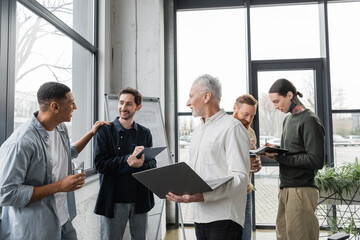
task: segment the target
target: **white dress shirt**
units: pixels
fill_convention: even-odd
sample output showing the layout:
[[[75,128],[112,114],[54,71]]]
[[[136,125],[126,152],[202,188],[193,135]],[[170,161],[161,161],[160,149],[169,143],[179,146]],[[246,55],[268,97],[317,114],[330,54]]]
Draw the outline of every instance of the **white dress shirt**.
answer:
[[[247,131],[241,122],[231,116],[227,115],[225,111],[222,109],[204,122],[194,130],[190,147],[190,156],[189,165],[205,180],[210,180],[230,176],[234,176],[233,180],[211,192],[203,193],[204,198],[204,202],[194,203],[195,216],[194,221],[197,223],[208,223],[221,220],[232,220],[243,227],[245,216],[245,210],[250,168],[249,150],[250,146],[249,135]]]

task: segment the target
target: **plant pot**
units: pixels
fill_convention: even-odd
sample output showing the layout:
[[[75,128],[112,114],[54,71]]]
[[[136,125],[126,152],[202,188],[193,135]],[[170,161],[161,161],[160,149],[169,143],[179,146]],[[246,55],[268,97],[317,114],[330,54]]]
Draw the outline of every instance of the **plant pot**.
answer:
[[[349,194],[345,192],[341,194],[329,191],[325,191],[321,190],[319,194],[319,204],[324,205],[360,205],[360,192],[358,188],[356,191],[355,189],[353,194]]]

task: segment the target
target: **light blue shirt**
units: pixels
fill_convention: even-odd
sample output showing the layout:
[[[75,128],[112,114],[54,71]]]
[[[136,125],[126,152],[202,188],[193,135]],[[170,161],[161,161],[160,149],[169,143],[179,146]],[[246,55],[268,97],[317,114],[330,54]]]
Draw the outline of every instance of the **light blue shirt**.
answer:
[[[20,126],[3,144],[0,149],[0,206],[2,206],[2,220],[0,226],[0,239],[25,239],[29,240],[48,239],[61,239],[61,227],[57,213],[54,195],[49,196],[35,202],[29,203],[31,197],[35,186],[42,186],[52,183],[52,162],[49,149],[48,142],[49,135],[34,115],[30,120]],[[78,153],[75,147],[70,145],[68,133],[65,124],[61,123],[54,129],[59,132],[68,157],[68,173],[72,174],[71,163],[71,159],[77,157]],[[67,207],[71,221],[76,215],[75,200],[73,191],[67,194]]]

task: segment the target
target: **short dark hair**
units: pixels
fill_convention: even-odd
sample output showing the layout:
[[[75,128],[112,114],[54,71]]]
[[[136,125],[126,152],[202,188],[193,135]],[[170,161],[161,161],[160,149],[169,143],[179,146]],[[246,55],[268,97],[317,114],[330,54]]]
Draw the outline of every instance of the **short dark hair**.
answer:
[[[244,104],[246,104],[257,107],[258,102],[252,95],[248,94],[244,94],[244,95],[239,96],[236,100],[235,104],[239,105]]]
[[[37,93],[37,99],[40,106],[42,110],[46,110],[48,107],[51,101],[56,100],[64,99],[66,98],[66,94],[70,92],[71,91],[69,87],[61,83],[55,82],[45,82],[47,83],[42,84],[38,90]]]
[[[123,94],[132,94],[134,96],[134,100],[137,107],[138,106],[142,104],[143,95],[142,97],[142,95],[138,90],[128,87],[126,88],[125,88],[121,90],[120,91],[118,95],[118,99],[120,99],[120,96]]]

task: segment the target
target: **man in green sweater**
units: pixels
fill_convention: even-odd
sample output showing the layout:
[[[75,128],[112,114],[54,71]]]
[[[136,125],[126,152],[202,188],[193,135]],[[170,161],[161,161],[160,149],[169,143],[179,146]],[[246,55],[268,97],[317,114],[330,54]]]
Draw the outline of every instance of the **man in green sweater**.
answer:
[[[317,206],[319,194],[314,178],[318,170],[323,167],[325,160],[325,137],[324,128],[318,116],[310,110],[305,108],[303,104],[299,101],[298,96],[302,97],[302,94],[296,90],[295,86],[289,81],[285,79],[278,79],[272,86],[269,91],[269,96],[276,109],[284,113],[290,113],[285,119],[283,123],[283,130],[281,140],[281,147],[290,150],[286,155],[277,155],[277,153],[266,153],[267,158],[273,158],[279,163],[280,169],[280,185],[278,213],[276,223],[277,240],[294,240],[301,239],[314,240],[319,238],[319,224],[315,212]]]

